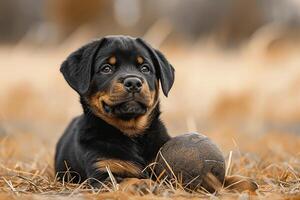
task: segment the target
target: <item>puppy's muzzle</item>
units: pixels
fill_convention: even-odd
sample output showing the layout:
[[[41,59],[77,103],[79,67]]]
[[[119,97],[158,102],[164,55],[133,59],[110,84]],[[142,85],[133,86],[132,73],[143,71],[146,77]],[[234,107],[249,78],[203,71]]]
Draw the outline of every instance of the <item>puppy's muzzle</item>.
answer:
[[[133,74],[128,74],[124,76],[119,78],[115,84],[118,86],[119,94],[118,96],[118,92],[112,94],[112,96],[115,95],[115,100],[110,100],[112,101],[107,103],[104,101],[102,101],[103,110],[108,114],[115,116],[122,119],[127,120],[143,115],[147,112],[149,108],[148,109],[150,99],[150,95],[148,90],[147,84],[143,78],[137,75]]]

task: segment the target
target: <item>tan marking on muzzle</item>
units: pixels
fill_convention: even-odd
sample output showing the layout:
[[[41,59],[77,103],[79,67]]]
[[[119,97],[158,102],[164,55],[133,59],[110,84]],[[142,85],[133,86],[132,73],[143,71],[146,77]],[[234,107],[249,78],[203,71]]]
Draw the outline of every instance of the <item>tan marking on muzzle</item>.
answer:
[[[115,82],[111,88],[110,93],[112,99],[117,98],[123,97],[122,96],[127,94],[126,90],[123,84],[121,83],[116,82],[116,84]]]
[[[116,117],[104,111],[102,103],[105,102],[108,106],[114,105],[114,101],[116,101],[121,98],[126,92],[123,86],[123,84],[119,83],[114,83],[110,91],[111,92],[99,92],[92,96],[89,100],[90,105],[94,113],[102,119],[108,123],[114,126],[120,130],[126,135],[130,137],[133,137],[143,133],[143,131],[149,127],[149,123],[151,120],[151,114],[158,102],[158,96],[159,92],[158,90],[158,86],[156,86],[156,90],[150,91],[148,84],[144,83],[141,90],[141,94],[145,99],[145,103],[148,109],[145,114],[133,119],[127,120],[123,120]]]

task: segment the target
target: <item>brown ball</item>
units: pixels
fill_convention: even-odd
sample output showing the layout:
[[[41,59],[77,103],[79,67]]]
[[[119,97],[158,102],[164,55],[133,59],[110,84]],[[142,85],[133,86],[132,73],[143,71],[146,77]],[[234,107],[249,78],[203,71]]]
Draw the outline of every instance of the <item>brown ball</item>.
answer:
[[[163,145],[157,157],[157,163],[154,169],[156,175],[161,175],[161,179],[167,176],[168,180],[182,184],[182,186],[190,190],[194,190],[202,188],[210,192],[213,192],[221,186],[224,180],[225,172],[225,163],[223,155],[217,146],[206,136],[196,133],[191,133],[178,136],[173,138]]]

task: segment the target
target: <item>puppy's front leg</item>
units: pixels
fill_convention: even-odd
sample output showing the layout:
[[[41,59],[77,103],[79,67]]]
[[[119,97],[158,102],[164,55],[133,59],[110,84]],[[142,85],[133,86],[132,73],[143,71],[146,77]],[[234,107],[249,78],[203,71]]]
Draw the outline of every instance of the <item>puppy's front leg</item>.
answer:
[[[97,159],[92,162],[89,164],[86,172],[89,179],[90,184],[94,187],[99,187],[101,184],[101,182],[109,181],[112,177],[109,177],[109,173],[110,171],[113,176],[113,177],[118,183],[120,182],[125,178],[145,178],[146,175],[142,172],[143,168],[139,165],[138,164],[131,161],[122,160],[116,159],[108,159],[100,158],[102,159]]]

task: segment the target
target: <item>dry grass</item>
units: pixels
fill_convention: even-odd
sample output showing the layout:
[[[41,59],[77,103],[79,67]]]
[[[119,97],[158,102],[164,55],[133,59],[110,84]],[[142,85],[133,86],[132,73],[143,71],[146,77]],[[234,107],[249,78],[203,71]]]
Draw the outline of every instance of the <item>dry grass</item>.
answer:
[[[1,140],[0,157],[0,173],[1,177],[0,182],[0,197],[4,199],[9,196],[10,198],[27,197],[31,199],[32,195],[38,198],[51,198],[55,199],[59,197],[81,199],[83,195],[87,199],[101,198],[148,199],[166,199],[175,198],[182,199],[194,197],[195,198],[205,198],[215,196],[218,198],[235,198],[250,195],[247,193],[233,193],[223,190],[213,195],[203,192],[195,192],[191,194],[183,191],[181,186],[176,188],[167,183],[157,194],[148,194],[144,196],[142,192],[138,191],[135,193],[118,190],[113,186],[104,186],[98,190],[92,189],[88,184],[84,183],[80,185],[58,182],[55,177],[52,162],[53,153],[47,151],[50,149],[43,146],[41,140],[32,141],[30,135],[26,134],[25,135],[16,137],[8,137]],[[300,154],[294,152],[300,144],[298,136],[286,135],[282,141],[282,134],[273,134],[266,135],[257,141],[256,148],[248,152],[242,152],[236,147],[233,151],[233,155],[229,170],[229,174],[238,174],[251,177],[261,186],[254,196],[260,198],[273,198],[277,197],[294,198],[299,198],[300,186],[300,169],[299,160]],[[34,151],[28,156],[29,150],[25,148],[21,149],[24,143],[28,145],[38,145],[39,151]],[[21,150],[26,152],[26,156],[21,156]],[[248,148],[253,148],[253,144],[248,144]],[[270,143],[272,146],[265,145]]]
[[[196,45],[192,48],[168,46],[164,47],[165,52],[176,68],[177,75],[175,85],[168,99],[162,97],[163,118],[167,125],[171,135],[176,135],[189,131],[200,131],[210,137],[219,145],[230,164],[228,174],[237,174],[253,178],[260,186],[256,194],[252,194],[250,198],[275,199],[300,199],[300,98],[299,87],[300,81],[299,54],[295,51],[284,52],[276,55],[253,48],[260,45],[252,44],[238,51],[232,52],[224,52],[212,47]],[[156,194],[141,195],[140,193],[134,194],[119,190],[112,186],[104,187],[99,190],[92,189],[86,184],[79,185],[57,182],[54,174],[53,165],[54,145],[68,122],[76,114],[80,113],[80,109],[76,95],[66,84],[59,73],[59,65],[69,52],[80,44],[71,41],[57,49],[38,49],[22,46],[0,48],[1,71],[0,98],[0,200],[5,199],[188,199],[208,198],[215,199],[247,199],[250,194],[246,193],[233,193],[223,190],[214,195],[201,192],[188,193],[179,188],[175,188],[171,186],[165,187]]]

